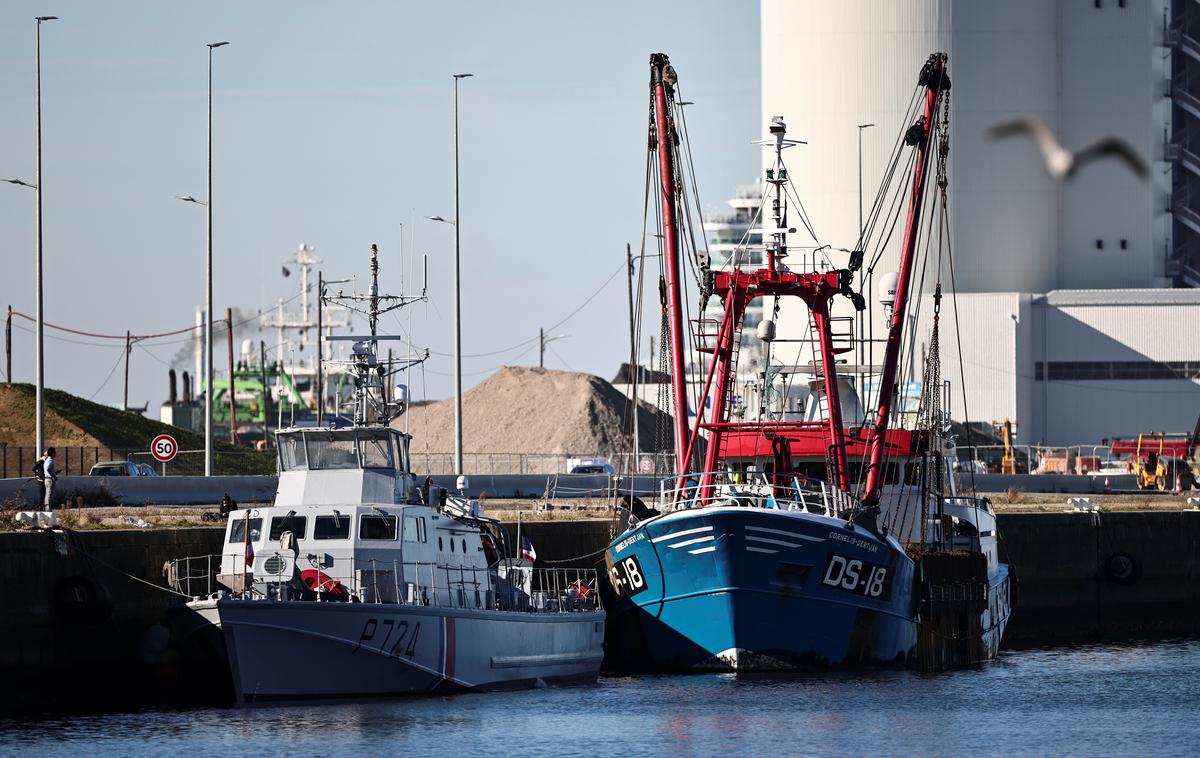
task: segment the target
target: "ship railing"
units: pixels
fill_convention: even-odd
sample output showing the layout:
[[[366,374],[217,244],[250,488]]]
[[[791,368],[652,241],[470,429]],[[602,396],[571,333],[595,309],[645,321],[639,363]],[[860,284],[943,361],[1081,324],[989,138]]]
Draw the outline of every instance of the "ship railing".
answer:
[[[740,472],[718,471],[663,479],[661,486],[661,496],[664,503],[674,501],[669,510],[681,510],[712,506],[739,506],[792,511],[800,511],[824,515],[835,515],[849,510],[855,503],[854,496],[827,482],[797,476],[776,478],[765,472]],[[699,483],[707,474],[714,482],[707,492],[702,491]]]
[[[246,573],[245,555],[238,553],[183,557],[164,564],[164,582],[174,591],[191,598],[211,597],[220,592],[268,600],[312,598],[314,591],[318,600],[352,599],[364,603],[385,603],[461,609],[521,611],[539,613],[561,613],[602,609],[598,576],[596,569],[511,567],[505,572],[504,563],[492,568],[431,562],[390,561],[375,559],[337,559],[335,567],[316,567],[315,587],[297,588],[297,581],[304,568],[278,552],[255,557],[253,567]],[[221,575],[222,558],[230,558],[235,573]]]

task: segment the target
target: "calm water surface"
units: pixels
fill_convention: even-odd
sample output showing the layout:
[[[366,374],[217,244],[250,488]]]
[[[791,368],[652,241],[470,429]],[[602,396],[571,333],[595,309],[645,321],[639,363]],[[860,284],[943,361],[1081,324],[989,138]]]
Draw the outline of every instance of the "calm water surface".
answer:
[[[626,756],[671,754],[744,756],[823,754],[848,755],[1200,755],[1200,642],[1188,641],[1011,651],[978,670],[929,675],[904,672],[860,675],[714,675],[604,679],[594,687],[347,704],[267,706],[239,709],[161,710],[97,714],[0,717],[0,754],[126,755],[130,754],[257,755],[535,755]]]

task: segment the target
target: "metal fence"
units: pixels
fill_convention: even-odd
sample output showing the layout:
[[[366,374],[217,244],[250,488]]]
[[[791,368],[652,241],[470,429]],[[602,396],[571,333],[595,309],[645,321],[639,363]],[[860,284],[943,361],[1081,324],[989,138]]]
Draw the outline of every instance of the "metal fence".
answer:
[[[164,464],[155,461],[146,448],[116,448],[100,446],[56,446],[55,462],[59,476],[72,476],[87,475],[95,464],[107,461],[131,461],[138,464],[148,463],[158,475],[195,475],[204,473],[204,450],[182,450],[171,462]],[[272,474],[276,471],[274,450],[216,450],[214,454],[214,473],[219,475],[252,474]],[[33,476],[33,466],[40,456],[36,448],[10,445],[0,443],[0,478],[20,478]]]
[[[1083,474],[1115,467],[1124,467],[1125,460],[1113,458],[1110,445],[1086,444],[1085,445],[1059,446],[1012,445],[1017,473],[1050,473]],[[979,473],[1001,473],[1001,465],[1005,450],[1004,445],[976,445],[970,448],[959,444],[958,453],[960,461],[975,461]]]
[[[314,577],[313,585],[303,581],[300,562],[279,553],[261,554],[247,575],[242,551],[234,554],[197,556],[171,560],[164,567],[164,584],[189,598],[209,597],[222,589],[238,596],[242,582],[247,596],[274,599],[322,599],[480,610],[503,610],[542,613],[563,613],[602,609],[597,571],[593,569],[563,568],[517,568],[502,562],[493,570],[482,567],[421,562],[339,559],[340,572],[328,566],[306,572]],[[222,557],[231,559],[235,574],[221,576]],[[222,579],[234,586],[222,585]]]
[[[520,453],[463,453],[464,469],[471,474],[529,474],[548,475],[569,473],[572,462],[595,458],[596,454]],[[666,475],[674,472],[673,453],[622,454],[606,457],[618,473],[640,473]],[[413,450],[411,454],[413,470],[426,475],[455,472],[454,457],[452,453],[432,453]]]

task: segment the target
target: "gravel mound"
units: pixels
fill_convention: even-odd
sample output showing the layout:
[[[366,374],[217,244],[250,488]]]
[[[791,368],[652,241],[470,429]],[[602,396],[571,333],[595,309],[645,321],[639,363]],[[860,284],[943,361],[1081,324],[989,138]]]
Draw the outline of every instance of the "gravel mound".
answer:
[[[464,453],[548,453],[587,456],[609,456],[630,451],[629,416],[631,402],[608,382],[599,377],[583,373],[523,367],[503,367],[463,395]],[[454,452],[454,415],[453,398],[412,407],[408,412],[413,453],[444,454]],[[655,447],[655,412],[644,403],[639,409],[639,433],[642,451]],[[664,414],[658,422],[665,428],[663,449],[670,449],[670,419]],[[401,416],[392,425],[403,429],[405,419]]]

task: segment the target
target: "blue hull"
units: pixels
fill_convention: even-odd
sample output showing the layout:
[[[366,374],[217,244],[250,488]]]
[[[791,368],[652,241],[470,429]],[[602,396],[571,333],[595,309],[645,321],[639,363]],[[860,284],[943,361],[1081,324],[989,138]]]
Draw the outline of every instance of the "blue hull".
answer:
[[[915,565],[895,539],[883,539],[835,519],[799,512],[737,507],[712,507],[669,514],[646,522],[617,537],[605,553],[615,597],[609,605],[608,665],[613,669],[672,671],[709,668],[731,670],[889,667],[908,666],[915,655],[918,637],[913,578]]]

